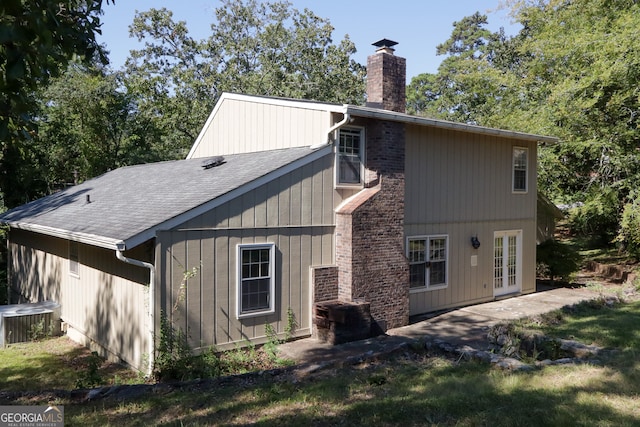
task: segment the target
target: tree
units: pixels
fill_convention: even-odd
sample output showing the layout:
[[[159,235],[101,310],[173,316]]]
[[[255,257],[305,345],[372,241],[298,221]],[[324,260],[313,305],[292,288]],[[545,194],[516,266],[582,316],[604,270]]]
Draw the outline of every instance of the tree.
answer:
[[[415,115],[434,117],[440,117],[439,107],[437,102],[442,91],[438,83],[438,74],[422,73],[412,78],[410,83],[407,87],[406,91],[407,109],[407,113]]]
[[[29,170],[16,170],[16,164],[21,163],[34,152],[26,143],[35,130],[34,113],[37,103],[35,95],[38,89],[46,86],[50,78],[57,76],[74,56],[91,58],[96,54],[104,59],[102,51],[95,38],[95,34],[99,32],[102,0],[60,0],[56,1],[42,0],[3,0],[0,4],[0,142],[2,146],[2,159],[0,165],[0,188],[7,199],[18,202],[21,198],[11,196],[12,187],[8,185],[8,178],[16,178],[16,173],[27,175]]]
[[[223,91],[318,100],[345,103],[362,103],[364,99],[364,68],[349,57],[357,51],[348,36],[337,45],[332,44],[333,29],[328,20],[322,19],[306,8],[303,12],[291,8],[289,2],[259,3],[255,0],[242,1],[226,0],[216,11],[217,23],[212,25],[212,34],[207,43],[207,56],[217,61],[217,67],[220,77],[218,88]]]
[[[138,114],[136,105],[131,95],[123,90],[119,75],[98,64],[89,66],[74,62],[63,75],[53,81],[40,97],[40,113],[38,117],[40,124],[34,143],[42,147],[47,169],[43,175],[47,181],[49,191],[71,182],[84,180],[125,165],[161,160],[165,153],[154,143],[160,135],[156,128]]]
[[[476,13],[453,24],[453,30],[450,38],[443,43],[437,46],[437,55],[447,55],[439,67],[436,75],[422,74],[412,79],[408,89],[408,111],[449,120],[473,124],[483,124],[495,108],[496,101],[500,99],[505,86],[502,72],[494,63],[494,50],[505,38],[504,33],[492,33],[484,27],[487,25],[487,16]]]
[[[154,9],[138,14],[130,28],[130,34],[146,42],[145,49],[132,51],[126,65],[125,82],[127,89],[136,96],[140,113],[156,121],[168,145],[170,140],[176,148],[176,156],[185,155],[221,92],[236,92],[248,94],[299,98],[346,103],[363,103],[365,68],[350,58],[355,52],[355,45],[347,38],[335,45],[330,37],[333,29],[327,20],[318,17],[308,10],[300,12],[286,2],[264,3],[253,0],[225,0],[216,11],[216,21],[212,26],[212,35],[206,40],[195,40],[189,36],[185,22],[173,22],[171,12],[165,9]]]
[[[151,9],[150,11],[137,14],[130,28],[130,34],[137,37],[139,41],[145,40],[146,47],[141,50],[133,50],[126,63],[126,68],[123,73],[123,83],[127,91],[135,100],[138,112],[147,121],[160,131],[159,137],[167,148],[166,159],[175,159],[184,157],[215,102],[217,94],[213,69],[203,56],[204,46],[190,37],[185,22],[173,22],[171,11]]]

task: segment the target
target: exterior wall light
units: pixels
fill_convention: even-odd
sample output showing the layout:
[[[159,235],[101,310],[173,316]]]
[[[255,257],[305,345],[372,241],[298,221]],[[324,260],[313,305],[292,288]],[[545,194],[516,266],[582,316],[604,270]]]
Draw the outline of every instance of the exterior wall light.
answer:
[[[478,236],[475,236],[471,237],[471,242],[472,246],[474,249],[478,249],[480,247],[480,243],[477,237]]]

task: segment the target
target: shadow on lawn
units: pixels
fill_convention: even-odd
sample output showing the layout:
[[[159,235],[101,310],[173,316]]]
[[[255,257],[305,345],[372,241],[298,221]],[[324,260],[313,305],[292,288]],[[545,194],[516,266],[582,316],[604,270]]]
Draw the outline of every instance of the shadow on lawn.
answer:
[[[73,390],[81,379],[86,376],[91,363],[95,363],[95,357],[88,349],[73,342],[66,337],[59,337],[35,342],[13,344],[6,348],[0,349],[0,391],[7,392],[36,392],[46,390]],[[116,363],[99,363],[98,374],[105,385],[113,382],[116,378],[127,381],[136,378],[136,373],[127,367]]]
[[[513,373],[498,371],[487,364],[471,362],[459,364],[441,358],[412,354],[359,366],[332,370],[298,381],[292,378],[266,379],[257,384],[224,387],[219,385],[139,399],[131,402],[101,401],[95,409],[90,406],[69,407],[68,418],[74,425],[105,421],[114,425],[142,425],[162,422],[171,425],[242,425],[255,424],[267,426],[332,425],[483,425],[502,426],[525,425],[592,425],[604,420],[611,425],[638,425],[637,407],[640,384],[637,380],[619,380],[620,373],[609,368],[584,365],[579,367],[562,366],[540,371]]]
[[[76,348],[64,353],[65,355],[40,353],[31,355],[26,351],[22,351],[23,345],[15,345],[1,351],[6,353],[1,356],[12,358],[14,363],[0,365],[0,389],[4,391],[35,391],[56,388],[66,388],[74,383],[76,377],[71,378],[69,364],[76,363],[81,356],[87,352],[82,348]]]

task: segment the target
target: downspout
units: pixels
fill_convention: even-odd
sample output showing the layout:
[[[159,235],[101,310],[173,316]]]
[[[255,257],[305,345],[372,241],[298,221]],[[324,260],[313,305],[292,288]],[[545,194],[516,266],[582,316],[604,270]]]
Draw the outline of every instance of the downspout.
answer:
[[[155,302],[155,266],[150,263],[130,258],[124,256],[123,252],[125,249],[124,243],[120,243],[115,251],[117,259],[123,262],[133,265],[149,269],[150,274],[149,285],[149,305],[148,309],[149,325],[149,337],[148,350],[149,358],[147,370],[147,374],[150,378],[152,376],[155,356],[155,318],[154,314]]]
[[[313,145],[309,148],[313,149],[317,149],[322,147],[331,143],[331,134],[346,124],[351,121],[351,117],[346,108],[343,113],[344,116],[343,119],[339,122],[330,127],[326,132],[327,136],[326,140],[318,144]]]

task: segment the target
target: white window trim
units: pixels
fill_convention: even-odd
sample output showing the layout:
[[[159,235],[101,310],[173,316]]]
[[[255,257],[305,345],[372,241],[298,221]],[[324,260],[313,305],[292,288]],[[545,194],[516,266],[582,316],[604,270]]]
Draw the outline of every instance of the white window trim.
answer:
[[[236,252],[237,275],[236,278],[236,294],[237,302],[236,315],[237,319],[249,318],[254,317],[268,315],[275,312],[275,258],[276,254],[275,249],[275,243],[253,243],[251,244],[238,244]],[[242,313],[242,251],[245,249],[269,249],[269,275],[270,279],[269,294],[269,306],[267,309]]]
[[[334,146],[334,171],[335,169],[334,178],[334,188],[364,188],[365,160],[366,149],[365,138],[365,131],[364,127],[356,126],[346,126],[339,129],[337,137]],[[360,134],[360,183],[341,183],[339,175],[339,155],[340,133],[343,129],[345,130],[358,131]]]
[[[429,285],[428,281],[429,277],[425,272],[425,285],[421,288],[410,288],[410,293],[417,293],[444,289],[448,287],[449,279],[450,260],[449,253],[449,236],[446,234],[435,234],[433,235],[426,235],[408,236],[406,239],[406,255],[408,260],[409,258],[410,240],[426,240],[427,242],[425,248],[428,252],[429,240],[434,239],[445,239],[445,249],[446,253],[445,258],[445,284]]]
[[[529,189],[529,175],[530,169],[529,162],[530,164],[529,147],[513,146],[511,159],[512,159],[511,169],[512,175],[512,184],[511,188],[513,194],[527,194]],[[515,179],[516,155],[515,157],[516,150],[523,150],[526,154],[525,184],[525,189],[523,190],[515,188]]]
[[[80,266],[79,257],[79,242],[69,240],[68,250],[69,272],[70,276],[78,278],[79,276],[79,264]],[[73,251],[72,249],[75,245],[75,260],[72,259]]]

